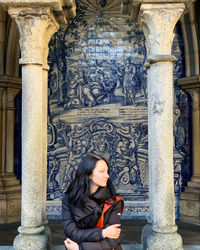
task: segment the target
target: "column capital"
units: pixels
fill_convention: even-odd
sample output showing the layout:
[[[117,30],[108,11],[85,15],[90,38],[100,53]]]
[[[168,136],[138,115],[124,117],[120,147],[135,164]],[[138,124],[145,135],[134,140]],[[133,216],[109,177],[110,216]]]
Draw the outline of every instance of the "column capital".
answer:
[[[185,14],[188,12],[195,1],[196,0],[178,0],[180,1],[172,0],[134,0],[121,0],[121,14],[127,16],[127,15],[130,16],[131,21],[137,22],[138,21],[138,17],[140,10],[141,5],[142,3],[157,4],[164,4],[168,3],[172,5],[173,5],[178,2],[178,3],[182,3],[185,5],[185,9],[183,14]]]
[[[52,36],[57,30],[59,27],[58,25],[54,25],[54,23],[52,22],[50,22],[45,33],[44,34],[43,40],[44,39],[42,55],[43,59],[43,69],[48,70],[49,70],[49,66],[47,61],[49,50],[49,49],[48,45],[50,40]]]
[[[43,65],[43,58],[44,54],[43,51],[45,44],[47,41],[46,37],[50,38],[54,32],[58,29],[59,26],[54,16],[51,11],[50,7],[13,7],[9,6],[8,11],[12,18],[17,22],[20,34],[20,39],[21,55],[20,64],[36,64]],[[50,34],[47,33],[50,32]]]
[[[13,109],[14,111],[15,105],[14,100],[16,96],[20,91],[20,89],[7,88],[7,108],[9,109]]]
[[[146,38],[147,44],[147,49],[148,55],[151,59],[159,55],[160,57],[160,62],[167,59],[166,55],[171,55],[171,48],[174,36],[173,32],[176,24],[183,12],[185,7],[184,3],[141,3],[138,21],[142,26]],[[168,59],[171,61],[171,58]]]

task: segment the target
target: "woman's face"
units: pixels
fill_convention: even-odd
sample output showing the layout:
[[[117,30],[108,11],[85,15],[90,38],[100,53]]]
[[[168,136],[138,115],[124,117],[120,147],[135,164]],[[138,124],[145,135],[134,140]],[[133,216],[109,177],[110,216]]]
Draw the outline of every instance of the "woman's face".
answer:
[[[90,176],[91,185],[94,186],[99,187],[103,187],[107,186],[107,182],[109,178],[108,171],[108,167],[107,163],[103,160],[98,160],[96,164],[94,169],[91,175]]]

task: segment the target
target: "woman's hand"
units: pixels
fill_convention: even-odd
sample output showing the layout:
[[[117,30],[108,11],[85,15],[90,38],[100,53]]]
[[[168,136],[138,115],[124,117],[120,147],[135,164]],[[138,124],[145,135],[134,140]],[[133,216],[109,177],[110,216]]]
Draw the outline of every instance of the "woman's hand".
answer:
[[[77,243],[68,238],[64,241],[64,243],[65,245],[68,250],[79,250],[79,247]]]
[[[120,225],[121,224],[116,224],[109,226],[106,228],[102,230],[102,235],[104,238],[108,238],[115,239],[119,238],[121,231],[120,227],[119,229]]]

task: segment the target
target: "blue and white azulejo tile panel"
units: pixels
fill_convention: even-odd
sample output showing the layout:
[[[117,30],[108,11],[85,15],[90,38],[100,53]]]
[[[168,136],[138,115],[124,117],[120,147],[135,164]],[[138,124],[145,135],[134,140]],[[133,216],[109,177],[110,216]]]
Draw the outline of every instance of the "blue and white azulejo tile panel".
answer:
[[[148,154],[147,150],[148,144],[147,105],[147,78],[144,66],[146,58],[145,38],[141,29],[136,23],[132,23],[120,15],[120,0],[78,0],[77,5],[77,17],[67,25],[60,28],[50,41],[49,63],[50,67],[49,76],[48,133],[48,154],[47,213],[49,217],[60,216],[60,201],[63,193],[73,177],[81,158],[89,152],[100,154],[107,158],[110,164],[110,176],[117,190],[125,200],[125,208],[124,217],[139,218],[145,218],[149,216],[148,188]],[[175,146],[174,150],[175,166],[175,188],[177,202],[183,184],[183,176],[182,169],[187,173],[188,165],[187,138],[188,128],[182,123],[183,117],[187,118],[189,110],[187,96],[176,86],[176,79],[184,74],[183,42],[180,34],[177,30],[173,46],[173,54],[178,58],[174,68],[175,95],[174,118],[174,124]],[[176,203],[176,216],[178,217],[179,202]]]

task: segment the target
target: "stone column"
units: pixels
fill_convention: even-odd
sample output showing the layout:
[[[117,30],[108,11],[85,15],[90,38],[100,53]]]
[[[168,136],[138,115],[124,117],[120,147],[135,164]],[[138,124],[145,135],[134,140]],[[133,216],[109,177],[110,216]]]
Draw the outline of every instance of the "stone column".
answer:
[[[185,5],[181,3],[165,3],[161,4],[151,3],[141,3],[139,17],[139,23],[142,25],[146,39],[148,50],[148,61],[150,64],[148,71],[148,141],[149,163],[149,187],[152,223],[150,231],[149,224],[144,230],[147,234],[143,233],[143,249],[164,249],[182,249],[182,240],[180,236],[177,232],[177,227],[175,224],[175,208],[174,185],[173,147],[173,62],[176,58],[171,55],[171,49],[174,36],[173,31],[176,23],[184,11]]]
[[[43,84],[43,50],[45,43],[45,35],[51,25],[57,27],[57,23],[52,15],[50,7],[42,7],[9,7],[9,13],[13,19],[14,18],[18,25],[20,34],[21,57],[20,62],[22,66],[22,210],[21,225],[18,229],[19,233],[14,241],[14,249],[32,249],[30,250],[36,249],[40,250],[48,248],[48,238],[44,231],[45,231],[43,214],[44,200],[44,155],[44,144],[43,127],[44,129],[43,104],[44,91]]]
[[[1,146],[0,163],[1,164],[0,169],[0,223],[6,223],[18,221],[20,220],[21,211],[21,188],[20,183],[17,179],[14,173],[14,117],[15,109],[14,100],[16,95],[20,92],[21,88],[21,80],[16,78],[9,77],[2,75],[0,78],[0,84],[1,88],[0,95],[1,96],[0,101],[1,105],[0,116],[0,144]]]
[[[6,123],[6,173],[13,174],[14,160],[14,114],[15,108],[14,103],[14,99],[16,96],[20,91],[20,89],[7,88],[7,113],[6,118],[7,116]]]
[[[178,81],[179,86],[190,94],[192,98],[192,168],[193,172],[191,180],[187,184],[183,193],[181,193],[180,200],[180,216],[181,220],[189,222],[200,223],[200,76],[194,76],[192,77],[188,77],[180,79]]]
[[[6,32],[5,31],[6,17],[6,13],[0,6],[0,35],[1,33],[0,40],[0,75],[3,75],[4,73],[4,63],[5,57],[4,59],[5,55],[5,36]]]
[[[47,236],[49,244],[48,245],[48,249],[51,249],[51,234],[50,230],[48,226],[48,222],[46,219],[46,203],[47,195],[46,197],[47,183],[47,120],[48,112],[47,114],[48,94],[48,72],[49,68],[47,60],[48,55],[49,51],[48,42],[49,44],[50,39],[54,33],[55,33],[58,28],[58,26],[52,25],[48,27],[48,31],[45,34],[44,40],[43,57],[43,91],[43,129],[42,127],[43,133],[43,183],[43,205],[42,216],[43,224],[45,228],[44,233]]]
[[[0,113],[1,121],[0,125],[1,131],[0,129],[1,143],[1,151],[0,149],[1,157],[1,173],[5,173],[6,171],[5,155],[6,155],[5,149],[6,133],[6,91],[5,87],[1,87],[0,90],[0,102],[1,106]]]
[[[200,184],[200,85],[199,88],[192,91],[190,93],[192,97],[192,140],[193,148],[192,152],[193,158],[193,174],[191,180],[191,182]]]
[[[49,67],[47,64],[43,64],[43,139],[43,168],[42,172],[43,170],[42,176],[43,174],[43,179],[42,184],[43,182],[42,191],[43,189],[42,198],[43,205],[42,210],[42,219],[45,229],[43,233],[44,234],[47,236],[48,240],[48,245],[47,249],[51,249],[51,232],[48,226],[48,221],[46,218],[46,203],[47,195],[46,197],[47,181],[47,114],[47,104],[48,98],[47,100],[48,94],[47,96],[48,82],[48,71]]]

